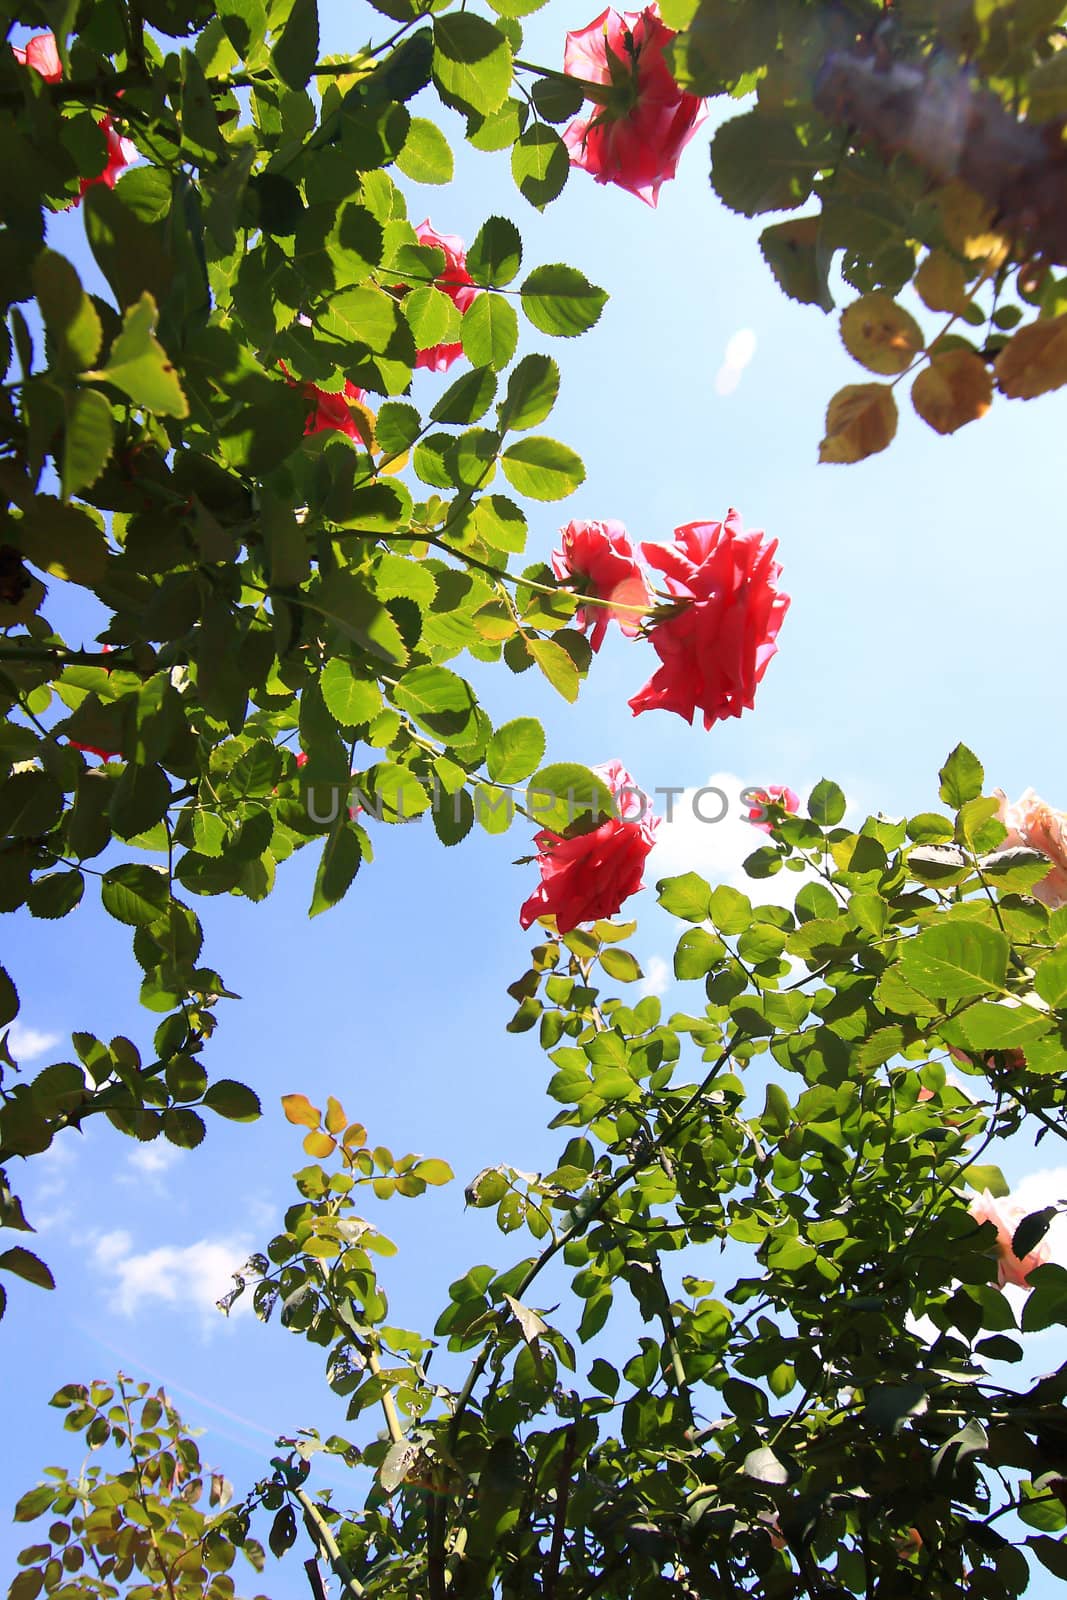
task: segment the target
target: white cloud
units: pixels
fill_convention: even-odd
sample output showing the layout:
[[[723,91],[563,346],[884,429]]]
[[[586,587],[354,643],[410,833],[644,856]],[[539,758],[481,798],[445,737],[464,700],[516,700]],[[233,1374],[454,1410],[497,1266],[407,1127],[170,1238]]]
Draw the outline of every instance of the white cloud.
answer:
[[[757,346],[757,337],[753,329],[743,328],[736,331],[727,342],[723,362],[718,371],[714,382],[715,392],[722,397],[728,396],[737,388],[743,373],[752,360]]]
[[[38,1058],[51,1050],[60,1041],[61,1035],[42,1031],[15,1021],[7,1031],[6,1040],[10,1052],[14,1059],[21,1064]]]
[[[657,795],[657,808],[663,816],[646,872],[646,882],[694,870],[714,885],[725,883],[744,892],[754,904],[792,905],[797,891],[810,875],[782,870],[770,879],[750,879],[743,869],[743,861],[768,840],[768,836],[748,821],[748,807],[741,804],[740,796],[745,787],[757,788],[774,779],[746,780],[731,772],[713,772],[700,788],[688,788],[675,798],[669,814]]]
[[[639,987],[639,991],[642,998],[649,996],[663,996],[670,984],[673,976],[670,964],[661,955],[652,955],[645,964],[645,975]]]
[[[114,1280],[110,1293],[112,1307],[126,1317],[132,1316],[148,1303],[155,1301],[197,1314],[205,1332],[219,1323],[216,1302],[231,1286],[231,1277],[248,1256],[248,1243],[234,1238],[202,1239],[186,1246],[164,1245],[138,1253],[131,1235],[123,1229],[98,1236],[93,1247],[97,1264]],[[242,1299],[235,1305],[235,1314],[251,1304]]]
[[[168,1170],[180,1156],[179,1148],[160,1138],[150,1143],[138,1145],[128,1156],[128,1163],[136,1172],[150,1176],[156,1176]]]

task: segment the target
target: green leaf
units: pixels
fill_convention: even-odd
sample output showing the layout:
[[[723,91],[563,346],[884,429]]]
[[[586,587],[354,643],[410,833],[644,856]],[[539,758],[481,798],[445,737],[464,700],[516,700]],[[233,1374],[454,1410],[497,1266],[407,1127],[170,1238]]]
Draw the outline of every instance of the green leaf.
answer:
[[[925,1414],[928,1409],[929,1401],[926,1387],[920,1383],[892,1384],[872,1384],[867,1391],[863,1411],[864,1419],[878,1433],[898,1434],[908,1418]]]
[[[203,1096],[203,1104],[225,1119],[238,1122],[253,1122],[261,1116],[261,1104],[259,1098],[253,1090],[242,1083],[229,1079],[220,1079],[209,1086]]]
[[[486,755],[486,765],[490,778],[501,784],[517,783],[533,774],[543,757],[545,748],[544,730],[536,718],[520,717],[507,722],[495,731],[489,743]]]
[[[554,833],[563,834],[570,830],[583,832],[616,815],[615,806],[610,789],[595,773],[577,763],[554,763],[536,771],[527,787],[527,806],[538,825]]]
[[[1046,1235],[1060,1209],[1055,1205],[1050,1205],[1025,1216],[1015,1229],[1012,1240],[1012,1251],[1020,1262],[1027,1256]]]
[[[475,284],[487,287],[502,287],[512,282],[522,263],[522,241],[518,228],[507,219],[493,215],[482,226],[466,253],[466,265],[468,273]]]
[[[5,968],[0,967],[0,1026],[8,1024],[15,1018],[19,1009],[19,1000],[16,987]]]
[[[457,102],[485,116],[496,111],[507,98],[513,75],[511,50],[502,32],[484,19],[470,12],[451,12],[434,20],[433,74],[448,103]]]
[[[114,789],[110,809],[111,827],[118,837],[128,839],[147,832],[167,814],[171,801],[171,789],[165,774],[158,765],[128,762]]]
[[[521,193],[536,209],[541,210],[560,193],[569,176],[570,160],[567,149],[559,135],[543,122],[536,122],[525,129],[513,146],[511,161],[513,177]]]
[[[184,1107],[178,1108],[173,1107],[164,1112],[162,1120],[162,1132],[169,1142],[180,1148],[194,1149],[203,1141],[206,1131],[204,1121],[196,1112]]]
[[[377,682],[372,678],[358,676],[349,662],[335,655],[323,668],[320,677],[320,689],[327,708],[341,727],[360,727],[371,721],[381,709],[382,699]]]
[[[995,1198],[1006,1198],[1010,1193],[1010,1188],[999,1167],[993,1164],[975,1164],[963,1169],[962,1176],[972,1189],[979,1193],[986,1190]]]
[[[35,1520],[45,1512],[50,1509],[56,1497],[58,1487],[54,1484],[41,1484],[24,1494],[17,1502],[12,1519],[17,1522],[27,1522]]]
[[[73,373],[91,366],[98,357],[103,337],[101,321],[91,299],[84,291],[75,268],[61,254],[45,249],[33,266],[33,284],[45,326],[51,362],[62,370]]]
[[[769,1447],[762,1446],[749,1451],[745,1456],[742,1469],[745,1475],[763,1482],[778,1485],[785,1485],[789,1480],[788,1470]]]
[[[670,914],[693,923],[702,923],[710,917],[711,891],[708,883],[692,871],[684,874],[660,880],[657,884],[658,903]]]
[[[382,291],[370,285],[358,285],[343,289],[331,297],[324,310],[317,318],[317,326],[324,335],[345,345],[361,344],[380,355],[387,351],[399,325],[396,302]]]
[[[1043,1534],[1035,1534],[1027,1537],[1025,1541],[1026,1546],[1033,1551],[1043,1566],[1061,1580],[1067,1581],[1067,1542],[1063,1539],[1055,1539]]]
[[[391,665],[405,665],[408,659],[408,651],[393,615],[354,573],[337,570],[328,574],[313,594],[314,607],[369,653]]]
[[[530,87],[530,94],[539,115],[547,122],[560,123],[568,121],[578,113],[584,101],[584,87],[575,80],[545,77],[536,81]]]
[[[277,74],[289,88],[299,91],[305,88],[316,63],[319,47],[319,26],[316,0],[294,0],[281,34],[272,52],[272,61]]]
[[[441,794],[435,800],[432,812],[432,819],[437,836],[446,847],[450,847],[462,841],[470,832],[474,822],[474,804],[467,788],[461,788],[451,794]]]
[[[558,366],[552,358],[538,354],[532,354],[523,358],[510,374],[505,398],[498,408],[498,420],[501,430],[523,431],[544,421],[553,408],[558,394],[560,378]]]
[[[839,786],[829,780],[823,779],[816,784],[808,799],[808,813],[812,820],[824,827],[836,826],[844,816],[846,808],[845,796]]]
[[[7,1271],[41,1288],[50,1290],[55,1288],[54,1278],[48,1266],[34,1254],[22,1247],[13,1246],[0,1254],[0,1270]]]
[[[26,902],[27,908],[34,917],[45,919],[54,919],[64,917],[80,903],[84,892],[84,875],[78,870],[53,872],[36,878],[27,893]]]
[[[906,981],[925,997],[950,1001],[984,995],[1003,986],[1010,952],[1008,940],[999,930],[963,921],[929,927],[904,943],[899,958],[900,969]]]
[[[447,424],[467,425],[478,421],[485,413],[495,397],[498,381],[497,376],[490,366],[483,366],[472,369],[451,385],[430,412],[431,420]]]
[[[106,910],[119,921],[134,926],[145,926],[155,921],[166,909],[170,897],[166,873],[154,867],[133,863],[125,863],[106,872],[101,881],[101,899]]]
[[[155,333],[158,317],[156,302],[151,294],[143,292],[138,301],[125,312],[121,331],[112,344],[106,367],[82,374],[86,379],[110,383],[121,390],[137,405],[156,415],[183,418],[188,415],[188,406],[176,373]]]
[[[553,640],[530,637],[526,642],[529,654],[552,686],[568,702],[573,703],[578,697],[580,681],[578,670],[572,658],[564,648]]]
[[[981,795],[984,776],[982,765],[966,746],[959,743],[951,753],[940,772],[940,797],[945,803],[958,809],[968,801]]]
[[[546,334],[567,337],[578,336],[596,324],[608,297],[605,291],[595,286],[578,270],[562,264],[551,264],[534,269],[523,282],[520,290],[524,312],[533,325]]]
[[[1036,968],[1034,987],[1038,995],[1054,1008],[1061,1008],[1067,996],[1067,947],[1061,947],[1042,959]]]
[[[720,124],[711,143],[713,187],[727,206],[749,217],[768,211],[793,209],[801,205],[810,193],[813,176],[825,157],[820,154],[817,140],[809,148],[802,144],[789,111],[776,116],[761,107]]]
[[[500,459],[504,475],[515,490],[535,500],[552,501],[564,498],[573,492],[585,480],[585,468],[579,456],[567,446],[545,436],[532,436],[516,441],[503,452]]]
[[[490,367],[499,371],[512,360],[518,341],[518,318],[514,307],[501,296],[487,293],[476,297],[463,315],[461,333],[464,353],[475,367]]]
[[[404,145],[396,159],[396,166],[412,181],[423,184],[440,185],[451,182],[454,171],[454,161],[452,151],[444,134],[435,123],[420,117],[412,117]]]
[[[826,312],[833,310],[834,302],[827,283],[828,260],[819,249],[820,218],[816,217],[791,218],[763,229],[759,240],[761,252],[783,291],[791,298],[801,303],[818,305]]]
[[[357,830],[349,821],[343,805],[325,841],[316,877],[308,917],[314,917],[339,902],[344,896],[356,875],[362,858],[362,847]]]
[[[403,675],[394,688],[392,698],[397,706],[408,713],[418,725],[427,729],[446,743],[461,745],[469,742],[476,730],[478,705],[472,689],[464,679],[445,668],[429,665],[414,668]]]
[[[969,1047],[979,1052],[1023,1048],[1050,1031],[1051,1020],[1026,1005],[1011,1006],[1001,1003],[980,1001],[959,1016],[958,1025]]]
[[[47,573],[75,583],[91,586],[103,578],[107,569],[108,549],[103,530],[89,513],[80,506],[64,505],[51,496],[37,494],[27,506],[20,521],[12,530],[19,547],[33,563]]]
[[[66,418],[61,469],[62,491],[64,500],[97,481],[112,452],[114,436],[111,408],[104,396],[93,390],[78,390],[67,397]]]
[[[677,945],[674,956],[674,974],[681,981],[703,978],[725,956],[726,948],[722,941],[702,928],[697,927],[684,932]]]
[[[642,968],[630,952],[617,948],[609,948],[600,952],[600,964],[611,977],[626,983],[634,982],[643,977]]]

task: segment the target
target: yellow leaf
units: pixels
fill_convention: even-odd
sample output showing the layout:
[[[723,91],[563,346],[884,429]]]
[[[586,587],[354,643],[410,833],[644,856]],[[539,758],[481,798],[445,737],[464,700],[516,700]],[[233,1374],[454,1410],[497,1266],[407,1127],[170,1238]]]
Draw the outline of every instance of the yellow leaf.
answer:
[[[919,373],[914,382],[911,393],[914,407],[921,418],[942,435],[953,433],[965,424],[981,417],[989,410],[992,400],[992,376],[980,358],[969,350],[955,349],[933,357],[930,364]]]
[[[295,1093],[283,1096],[281,1101],[284,1113],[289,1123],[317,1129],[320,1119],[319,1108],[314,1108],[304,1094]]]
[[[981,196],[961,181],[953,180],[939,191],[934,201],[941,218],[942,226],[947,242],[968,259],[983,262],[988,271],[995,271],[1007,257],[1011,242],[993,228],[993,210]]]
[[[327,1101],[327,1106],[325,1120],[325,1125],[329,1133],[334,1134],[338,1133],[345,1128],[347,1121],[346,1113],[340,1103],[334,1097],[330,1096]]]
[[[841,338],[848,352],[867,369],[882,375],[896,375],[906,370],[916,355],[924,348],[925,342],[922,331],[915,319],[886,294],[872,293],[862,297],[844,310],[841,319]]]
[[[360,1149],[366,1142],[367,1136],[365,1126],[355,1123],[348,1127],[344,1135],[343,1144],[348,1149]]]
[[[331,1155],[336,1147],[336,1141],[327,1134],[320,1131],[313,1131],[307,1134],[303,1142],[303,1149],[309,1155],[318,1159],[323,1159]]]
[[[891,386],[879,384],[846,385],[831,400],[827,409],[826,434],[820,446],[819,461],[826,463],[854,463],[886,448],[894,436],[897,428],[897,410]]]
[[[915,277],[914,286],[926,306],[933,311],[961,314],[970,302],[964,269],[961,263],[945,252],[935,249],[929,253],[920,265]]]
[[[1055,389],[1067,382],[1067,313],[1054,318],[1041,319],[1018,330],[999,353],[995,365],[998,388],[1009,398],[1030,399]]]

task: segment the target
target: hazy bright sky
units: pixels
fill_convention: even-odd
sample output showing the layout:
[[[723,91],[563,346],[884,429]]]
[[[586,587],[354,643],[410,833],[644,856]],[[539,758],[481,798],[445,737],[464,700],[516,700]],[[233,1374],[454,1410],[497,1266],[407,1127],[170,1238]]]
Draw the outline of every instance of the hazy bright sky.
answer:
[[[736,796],[745,783],[786,783],[803,794],[823,774],[841,782],[857,810],[897,814],[935,806],[938,765],[960,738],[984,759],[989,784],[1067,804],[1063,749],[1061,596],[1067,584],[1062,479],[1063,397],[995,404],[992,414],[952,439],[939,439],[903,404],[899,437],[886,453],[853,468],[816,465],[825,404],[836,388],[863,377],[839,344],[835,318],[784,299],[761,258],[756,224],[725,211],[708,189],[706,149],[717,106],[654,209],[577,171],[543,217],[516,192],[506,155],[481,155],[461,145],[461,119],[441,113],[457,154],[457,181],[444,191],[406,187],[411,218],[470,239],[490,213],[513,217],[526,239],[526,265],[566,260],[612,294],[598,327],[577,342],[550,340],[527,328],[521,349],[550,351],[563,367],[562,399],[545,429],[582,453],[588,479],[570,502],[530,508],[530,558],[546,558],[568,517],[622,519],[635,539],[664,540],[683,522],[721,518],[730,506],[777,541],[791,608],[753,711],[706,734],[663,712],[633,718],[625,702],[652,672],[652,651],[612,633],[573,709],[534,677],[497,669],[470,673],[494,721],[525,713],[543,716],[553,759],[621,760],[643,787],[720,785],[734,806],[722,825],[664,824],[645,881],[688,868],[731,879],[758,839],[738,818]],[[274,1435],[307,1425],[344,1433],[343,1411],[322,1380],[322,1352],[243,1313],[224,1322],[213,1308],[233,1266],[269,1239],[294,1195],[289,1175],[305,1158],[277,1106],[282,1093],[335,1094],[380,1144],[447,1158],[459,1181],[419,1201],[393,1200],[378,1222],[403,1248],[383,1269],[395,1324],[430,1328],[451,1282],[479,1259],[504,1266],[529,1250],[522,1236],[498,1237],[487,1213],[463,1213],[462,1183],[498,1160],[529,1170],[554,1166],[546,1063],[533,1035],[507,1036],[508,984],[524,970],[529,946],[517,910],[535,884],[526,829],[444,850],[427,824],[374,831],[376,856],[339,909],[306,921],[316,851],[285,864],[270,901],[199,900],[207,960],[243,998],[221,1006],[221,1027],[205,1058],[211,1075],[249,1080],[264,1099],[265,1117],[251,1128],[212,1120],[199,1151],[137,1145],[96,1121],[10,1174],[60,1284],[52,1296],[15,1283],[4,1325],[4,1436],[21,1441],[0,1467],[0,1503],[10,1505],[50,1462],[78,1463],[77,1446],[45,1403],[58,1385],[124,1371],[166,1383],[187,1420],[205,1429],[202,1454],[242,1487],[264,1471]],[[4,957],[23,995],[14,1051],[26,1068],[66,1057],[71,1029],[130,1034],[149,1049],[154,1019],[137,1007],[138,972],[125,930],[89,901],[63,923],[18,918]],[[635,947],[669,1014],[674,925],[655,906],[653,889],[630,906],[642,919]],[[565,30],[591,21],[594,6],[558,0],[527,22],[526,57],[559,66]],[[348,51],[393,26],[368,8],[326,0],[323,50]],[[1033,1194],[1067,1194],[1067,1173],[1046,1146],[1005,1163]],[[235,1567],[238,1590],[288,1600],[308,1592],[293,1558],[255,1583]],[[79,211],[54,219],[51,240],[85,265]],[[429,404],[448,379],[419,373],[415,397]],[[0,1520],[0,1556],[30,1541]],[[343,1470],[329,1463],[318,1477],[346,1501]],[[715,1254],[705,1250],[702,1273],[717,1276]],[[1054,1364],[1053,1335],[1037,1365]]]

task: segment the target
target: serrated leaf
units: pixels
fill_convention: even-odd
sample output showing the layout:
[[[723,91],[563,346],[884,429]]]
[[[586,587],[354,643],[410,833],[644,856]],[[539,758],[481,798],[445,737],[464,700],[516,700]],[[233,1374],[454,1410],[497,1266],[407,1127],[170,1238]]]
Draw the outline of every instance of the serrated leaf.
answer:
[[[607,293],[593,284],[577,269],[561,264],[551,264],[534,269],[523,282],[520,291],[524,312],[533,325],[548,334],[565,337],[576,337],[595,325],[608,298]]]
[[[281,1097],[281,1102],[286,1120],[293,1124],[313,1129],[318,1128],[320,1121],[320,1111],[311,1104],[307,1097],[301,1093],[291,1093]]]
[[[894,376],[904,372],[925,345],[922,331],[915,319],[887,294],[873,293],[862,297],[842,311],[840,327],[842,341],[851,355],[869,370],[884,376]]]
[[[38,1287],[51,1290],[55,1288],[54,1278],[48,1266],[33,1253],[21,1246],[14,1246],[0,1253],[0,1270],[11,1273]]]
[[[520,782],[536,771],[545,751],[545,735],[541,724],[533,717],[521,717],[504,724],[495,731],[487,748],[486,765],[490,778],[496,783],[509,784]]]
[[[501,31],[483,18],[469,12],[451,12],[434,20],[434,44],[433,67],[434,76],[448,100],[457,101],[485,117],[504,105],[512,80],[512,62],[510,46]]]
[[[323,666],[319,681],[323,700],[330,713],[341,727],[358,727],[370,722],[381,710],[382,700],[377,680],[357,675],[350,663],[336,655]]]
[[[570,169],[569,153],[560,136],[544,122],[535,122],[524,130],[513,146],[511,159],[512,173],[517,186],[525,198],[536,208],[541,210],[560,193],[567,180]]]
[[[521,265],[522,255],[522,244],[520,232],[513,223],[504,218],[492,216],[482,226],[466,253],[466,265],[468,273],[475,284],[488,287],[504,287],[514,279]]]
[[[476,297],[463,315],[461,329],[461,338],[465,355],[474,367],[490,367],[498,371],[506,367],[513,357],[518,341],[518,318],[514,307],[501,296],[485,293]]]
[[[824,437],[819,450],[819,462],[835,464],[849,464],[857,462],[885,449],[895,436],[898,418],[896,404],[890,386],[878,384],[846,385],[830,400],[827,411]]]
[[[922,369],[913,382],[911,396],[916,413],[940,435],[950,435],[966,424],[985,415],[992,403],[993,387],[992,377],[987,367],[977,355],[968,350],[956,349],[934,355],[929,365]]]
[[[135,404],[156,415],[183,418],[188,415],[188,405],[176,372],[165,351],[155,336],[158,314],[156,303],[152,295],[144,291],[138,301],[125,312],[121,331],[114,341],[105,368],[83,373],[85,379],[110,383],[129,396]]]
[[[520,493],[540,501],[553,501],[569,496],[585,479],[585,468],[579,456],[567,446],[545,436],[529,436],[506,447],[500,458],[502,470],[509,483]]]
[[[404,144],[396,159],[396,165],[405,176],[415,182],[430,185],[442,185],[451,182],[454,171],[454,158],[446,137],[436,124],[422,117],[412,117]]]

